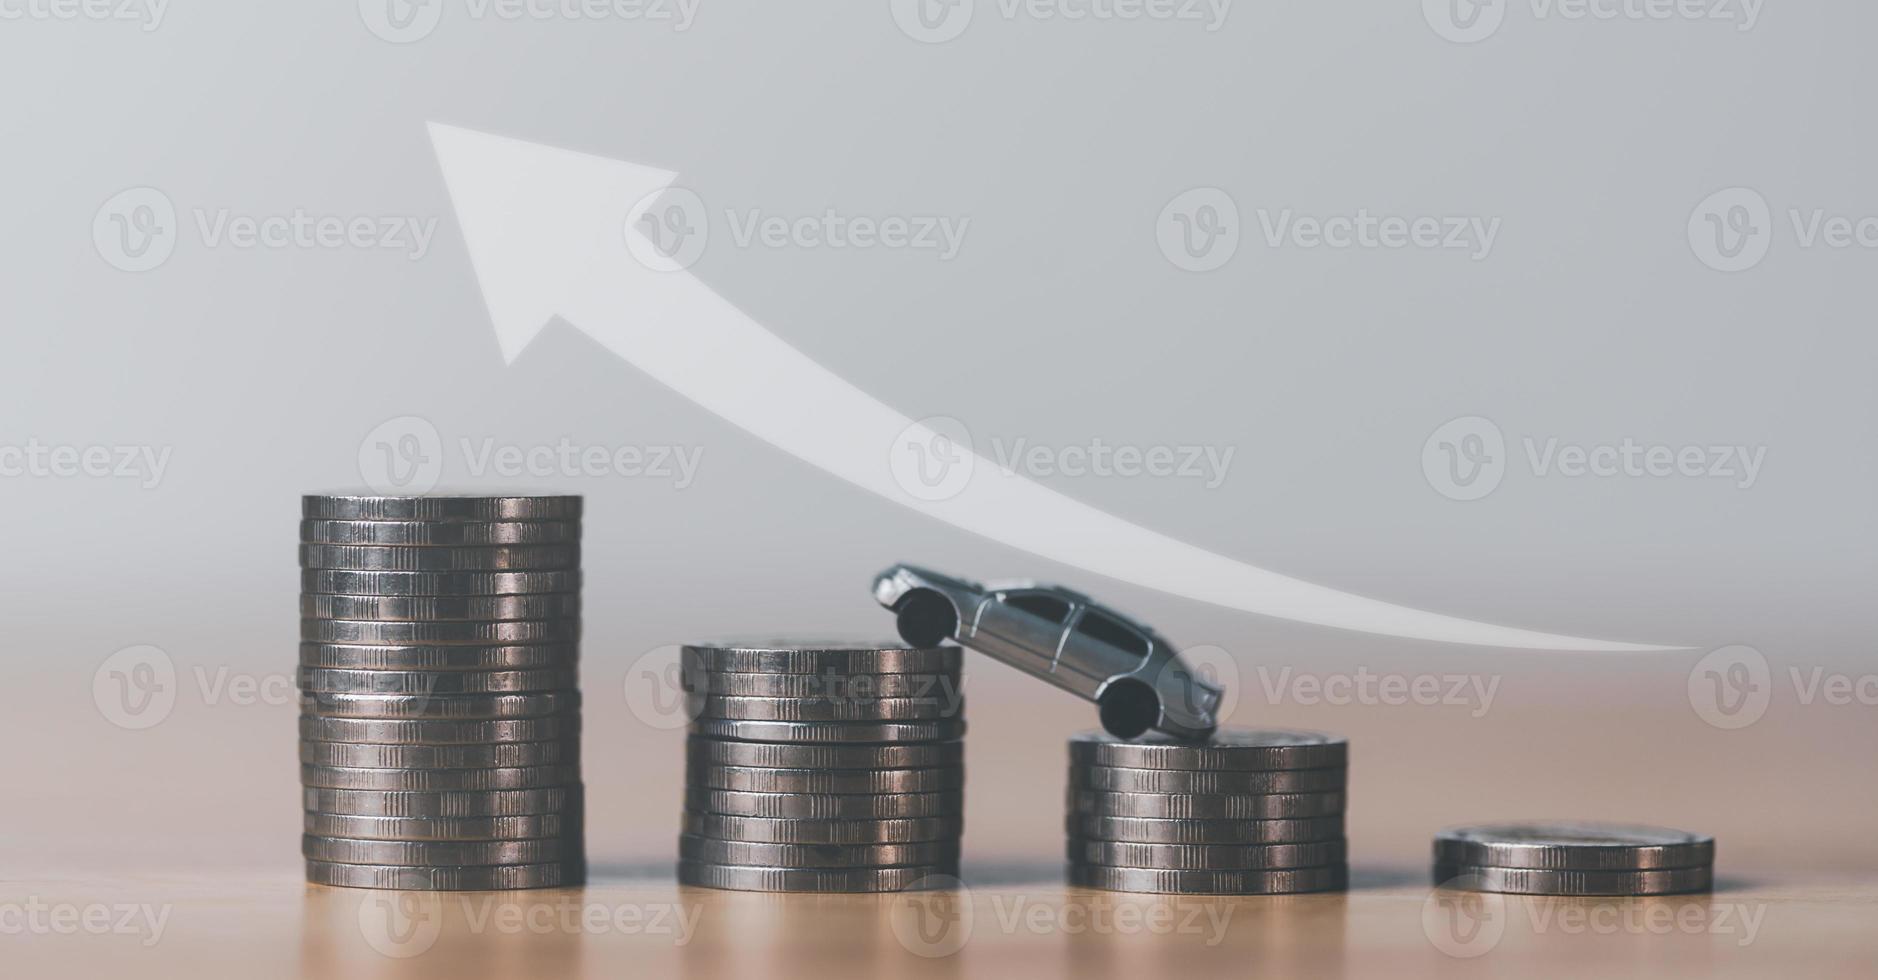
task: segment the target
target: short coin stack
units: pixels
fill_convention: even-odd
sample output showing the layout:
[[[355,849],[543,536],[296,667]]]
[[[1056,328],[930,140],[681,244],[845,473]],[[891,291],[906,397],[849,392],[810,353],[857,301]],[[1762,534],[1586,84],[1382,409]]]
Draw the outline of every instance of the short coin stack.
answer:
[[[1640,896],[1705,891],[1711,888],[1715,841],[1711,837],[1657,827],[1579,822],[1486,825],[1454,828],[1440,832],[1434,840],[1435,884],[1460,890],[1570,896]]]
[[[580,497],[401,497],[305,496],[301,529],[300,753],[305,815],[303,849],[309,882],[328,885],[429,890],[479,890],[563,886],[584,881],[583,796],[579,765]]]
[[[1117,891],[1224,895],[1286,894],[1344,889],[1348,879],[1344,830],[1347,742],[1341,738],[1306,732],[1226,729],[1204,742],[1184,742],[1158,733],[1127,742],[1098,732],[1079,735],[1070,740],[1068,876],[1072,885]]]
[[[964,721],[958,648],[818,645],[721,645],[684,647],[682,672],[692,717],[678,877],[683,884],[751,891],[873,892],[935,886],[934,876],[957,876],[962,822]]]

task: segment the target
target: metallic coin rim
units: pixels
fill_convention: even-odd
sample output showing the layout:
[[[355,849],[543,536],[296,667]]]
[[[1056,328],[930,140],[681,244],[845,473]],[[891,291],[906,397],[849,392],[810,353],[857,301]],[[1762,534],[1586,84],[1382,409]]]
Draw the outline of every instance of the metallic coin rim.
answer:
[[[681,834],[679,840],[680,861],[728,866],[834,869],[874,868],[958,863],[960,846],[956,839],[868,845],[808,845],[728,840]]]
[[[303,544],[298,545],[299,565],[304,570],[444,572],[554,571],[581,568],[581,545],[575,544],[405,547],[401,546]]]
[[[424,623],[487,622],[578,619],[582,610],[582,601],[578,592],[488,596],[380,596],[301,593],[300,612],[302,619]]]
[[[1343,816],[1264,820],[1192,820],[1072,814],[1066,817],[1065,826],[1069,836],[1089,839],[1158,844],[1256,844],[1311,843],[1344,838],[1345,824]]]
[[[373,670],[422,672],[466,671],[470,672],[570,668],[576,667],[580,659],[579,644],[405,645],[335,644],[302,642],[299,649],[299,666],[322,669]]]
[[[377,767],[347,767],[301,764],[300,779],[303,788],[380,791],[477,791],[552,788],[580,784],[581,771],[579,764],[561,764],[521,767],[490,767],[451,769],[397,769]]]
[[[512,840],[471,841],[404,841],[325,837],[303,833],[301,847],[303,859],[335,864],[419,867],[476,867],[560,863],[584,858],[584,844],[580,838],[539,838]]]
[[[1069,772],[1069,787],[1094,791],[1167,795],[1221,795],[1230,796],[1333,792],[1347,790],[1347,768],[1222,771],[1205,771],[1093,766],[1071,766]]]
[[[830,672],[841,674],[956,673],[962,663],[962,650],[957,647],[918,648],[888,645],[875,647],[836,647],[691,644],[681,648],[681,661],[687,669],[707,672],[816,675]]]
[[[299,757],[302,764],[333,768],[398,770],[406,769],[472,770],[506,768],[531,768],[560,765],[579,765],[580,747],[578,738],[533,742],[497,742],[457,745],[423,745],[325,741],[304,739],[300,740]]]
[[[579,692],[564,690],[513,694],[472,694],[424,696],[301,692],[300,703],[302,711],[322,717],[364,720],[521,720],[575,712],[582,706]]]
[[[1707,891],[1713,887],[1713,868],[1708,866],[1621,871],[1588,871],[1545,869],[1489,867],[1470,865],[1438,864],[1432,871],[1437,887],[1515,894],[1578,896],[1634,896],[1674,894]]]
[[[1193,820],[1293,819],[1339,815],[1345,812],[1347,800],[1344,792],[1300,793],[1252,795],[1191,795],[1106,792],[1072,789],[1067,792],[1070,812],[1091,815]]]
[[[811,698],[753,697],[733,697],[713,695],[689,695],[694,717],[711,720],[829,722],[897,722],[940,721],[956,717],[964,711],[964,699],[864,699],[834,700]]]
[[[1668,828],[1588,822],[1527,823],[1506,823],[1448,828],[1436,833],[1433,847],[1435,863],[1544,870],[1627,871],[1692,867],[1713,864],[1714,838]],[[1567,836],[1549,833],[1547,828],[1569,828],[1581,832],[1595,829],[1616,836],[1631,834],[1630,842],[1615,839],[1598,843],[1535,839],[1544,836]],[[1536,837],[1520,838],[1511,835],[1532,832]]]
[[[959,674],[911,673],[807,674],[701,672],[683,672],[681,680],[687,693],[696,695],[844,701],[871,701],[889,699],[959,700],[964,696]]]
[[[581,731],[580,716],[576,711],[564,715],[533,718],[465,720],[447,719],[364,719],[301,715],[299,721],[301,738],[308,741],[450,746],[489,743],[531,743],[578,737]]]
[[[429,671],[364,670],[348,668],[323,668],[302,666],[296,669],[296,683],[301,691],[334,694],[398,694],[463,695],[546,693],[578,690],[578,671],[571,668],[540,668],[517,670],[473,671],[467,670]]]
[[[385,817],[306,812],[303,816],[304,835],[395,842],[480,842],[556,838],[581,839],[585,831],[582,813],[553,813],[490,817]]]
[[[1274,870],[1334,865],[1347,861],[1347,843],[1345,839],[1262,845],[1205,845],[1155,844],[1121,841],[1105,841],[1071,838],[1066,845],[1066,857],[1071,863],[1166,870]]]
[[[405,496],[354,494],[308,494],[302,496],[302,518],[318,520],[395,521],[439,522],[459,520],[475,522],[504,522],[546,520],[579,521],[584,511],[584,497],[580,495],[511,495],[503,496],[455,495]]]
[[[962,815],[938,817],[837,820],[745,817],[709,813],[686,809],[682,816],[683,832],[691,835],[759,843],[856,845],[906,843],[955,840],[962,835],[964,824]]]
[[[920,743],[862,745],[821,745],[733,741],[693,735],[687,737],[687,763],[762,768],[849,770],[938,768],[962,766],[964,760],[963,743],[958,740]]]
[[[299,543],[334,545],[418,547],[473,547],[551,544],[579,544],[582,530],[580,522],[563,520],[511,521],[409,521],[301,519]]]
[[[471,597],[578,593],[583,583],[580,569],[506,571],[395,571],[324,569],[301,569],[301,589],[302,593],[399,597]]]
[[[696,764],[687,763],[687,784],[698,788],[757,793],[836,795],[899,794],[962,790],[964,786],[963,766],[895,769],[830,770]]]
[[[1087,864],[1071,864],[1068,870],[1069,884],[1102,890],[1167,894],[1213,894],[1224,895],[1292,894],[1344,890],[1348,884],[1348,867],[1341,864],[1316,867],[1263,870],[1227,870],[1201,871],[1116,867]]]
[[[552,620],[467,621],[433,622],[315,619],[301,619],[300,642],[338,645],[427,646],[469,645],[476,646],[576,644],[581,637],[581,619],[574,617]]]
[[[963,791],[941,791],[921,793],[833,794],[788,793],[764,793],[709,789],[689,785],[684,796],[686,808],[721,815],[791,819],[837,819],[904,818],[957,815],[963,812]]]
[[[565,887],[582,883],[585,879],[584,861],[550,864],[440,867],[431,868],[402,866],[342,864],[309,860],[305,862],[307,880],[311,883],[330,886],[396,890],[483,891]]]
[[[538,789],[465,791],[403,791],[302,788],[303,811],[348,816],[431,817],[441,818],[514,816],[575,811],[583,806],[584,792],[579,783]]]
[[[1222,729],[1214,735],[1215,739],[1264,735],[1307,736],[1325,741],[1281,744],[1185,744],[1174,741],[1121,741],[1101,732],[1083,732],[1069,739],[1071,765],[1194,771],[1257,771],[1348,767],[1348,740],[1322,733],[1297,730],[1261,729]],[[1155,739],[1159,733],[1152,733],[1144,738]]]
[[[957,877],[957,864],[942,864],[860,869],[823,869],[738,866],[682,861],[678,863],[679,884],[726,890],[855,893],[901,891],[934,876]]]
[[[690,724],[691,734],[707,738],[737,741],[817,745],[838,745],[924,743],[951,741],[962,737],[966,731],[966,722],[961,717],[941,720],[901,722],[812,722],[699,719]]]

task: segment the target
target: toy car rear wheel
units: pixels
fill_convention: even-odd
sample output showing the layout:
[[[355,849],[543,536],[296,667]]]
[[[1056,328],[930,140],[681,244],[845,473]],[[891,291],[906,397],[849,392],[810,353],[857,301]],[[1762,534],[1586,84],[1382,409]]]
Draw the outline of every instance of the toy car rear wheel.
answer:
[[[1098,697],[1099,719],[1105,731],[1118,738],[1133,739],[1145,733],[1160,721],[1161,707],[1159,696],[1149,684],[1134,678],[1123,678],[1111,682],[1105,686]]]
[[[937,646],[955,635],[958,627],[958,616],[950,601],[930,590],[917,590],[905,596],[896,608],[896,626],[901,639],[912,646],[924,648]]]

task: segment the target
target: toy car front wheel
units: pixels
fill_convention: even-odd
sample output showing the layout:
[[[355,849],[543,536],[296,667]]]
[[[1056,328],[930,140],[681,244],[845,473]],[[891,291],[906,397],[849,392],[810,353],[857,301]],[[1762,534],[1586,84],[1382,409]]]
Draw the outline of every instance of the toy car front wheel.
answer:
[[[1135,678],[1122,678],[1111,682],[1105,686],[1098,697],[1099,719],[1105,731],[1118,738],[1131,739],[1141,736],[1160,722],[1161,705],[1158,693],[1148,684]]]
[[[958,616],[950,601],[930,589],[911,592],[896,606],[897,630],[902,640],[914,647],[926,648],[933,647],[954,636],[958,627]]]

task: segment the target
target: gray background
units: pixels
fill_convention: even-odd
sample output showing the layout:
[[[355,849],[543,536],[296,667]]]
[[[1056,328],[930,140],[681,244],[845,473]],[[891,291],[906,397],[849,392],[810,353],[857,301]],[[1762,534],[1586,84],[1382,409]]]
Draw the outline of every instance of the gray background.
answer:
[[[588,768],[602,810],[656,787],[647,820],[676,807],[676,751],[630,723],[617,684],[643,650],[715,633],[886,630],[864,590],[871,572],[902,559],[985,578],[1029,575],[1077,584],[1187,643],[1225,646],[1243,667],[1503,674],[1505,688],[1486,721],[1410,707],[1363,711],[1255,704],[1238,718],[1373,733],[1368,761],[1404,776],[1391,811],[1357,801],[1352,826],[1411,854],[1440,820],[1505,815],[1506,802],[1464,793],[1468,754],[1484,743],[1558,746],[1523,803],[1672,822],[1738,801],[1741,778],[1845,812],[1874,802],[1854,754],[1802,779],[1788,761],[1870,742],[1876,706],[1802,706],[1777,696],[1770,720],[1742,733],[1715,733],[1692,714],[1684,682],[1701,650],[1743,642],[1786,664],[1868,673],[1875,618],[1873,250],[1797,247],[1786,209],[1874,216],[1868,103],[1878,11],[1858,3],[1768,4],[1758,24],[1563,20],[1515,3],[1497,35],[1474,45],[1445,41],[1413,1],[1234,5],[1218,32],[1190,23],[1007,19],[987,0],[958,39],[925,45],[902,33],[885,3],[811,5],[703,0],[689,31],[633,20],[476,21],[454,0],[433,35],[403,46],[373,36],[353,4],[173,3],[154,31],[122,23],[0,21],[0,267],[5,270],[0,442],[173,446],[168,474],[154,490],[113,479],[0,479],[0,599],[14,684],[0,731],[58,746],[47,758],[13,762],[57,806],[61,773],[108,773],[124,787],[126,812],[170,812],[278,789],[280,821],[238,858],[290,864],[292,705],[179,713],[156,735],[111,730],[90,702],[92,671],[117,648],[155,643],[181,664],[278,675],[292,662],[298,493],[357,484],[360,439],[390,417],[419,414],[455,439],[702,447],[696,485],[612,477],[538,482],[587,495],[588,701],[596,733],[660,761]],[[549,330],[511,368],[503,365],[424,127],[433,120],[676,170],[714,209],[713,242],[693,272],[813,358],[910,416],[955,415],[981,439],[1233,447],[1230,477],[1215,490],[1185,480],[1057,478],[1050,485],[1142,524],[1260,566],[1405,605],[1551,632],[1690,645],[1695,652],[1638,658],[1455,649],[1284,624],[1095,579],[964,534],[838,482],[706,414],[563,325]],[[1446,500],[1421,475],[1423,443],[1438,425],[1484,415],[1517,439],[1766,446],[1760,481],[1536,478],[1518,465],[1485,501]],[[1023,766],[1060,767],[1060,735],[1091,715],[999,668],[975,671],[974,739],[1009,741],[976,770],[1048,813],[1053,787],[1028,787]],[[1257,232],[1256,210],[1500,218],[1492,255],[1267,246]],[[437,239],[421,262],[387,251],[207,247],[193,225],[195,210],[437,218]],[[962,253],[737,247],[720,217],[724,207],[787,215],[943,215],[971,219]],[[181,211],[181,241],[160,269],[120,272],[93,246],[93,219],[107,198],[132,186],[159,187]],[[1685,234],[1692,210],[1713,192],[1742,185],[1766,196],[1778,229],[1765,262],[1737,275],[1706,268]],[[1231,262],[1211,273],[1178,270],[1156,245],[1162,206],[1197,186],[1229,192],[1247,232]],[[155,774],[230,765],[267,782],[168,789]],[[1647,771],[1725,757],[1715,779],[1666,788]],[[1634,780],[1601,780],[1599,766],[1623,751],[1648,761]],[[1055,840],[1054,817],[1016,837],[1015,853]],[[983,790],[984,828],[1022,811]],[[1835,821],[1769,802],[1768,819]]]

